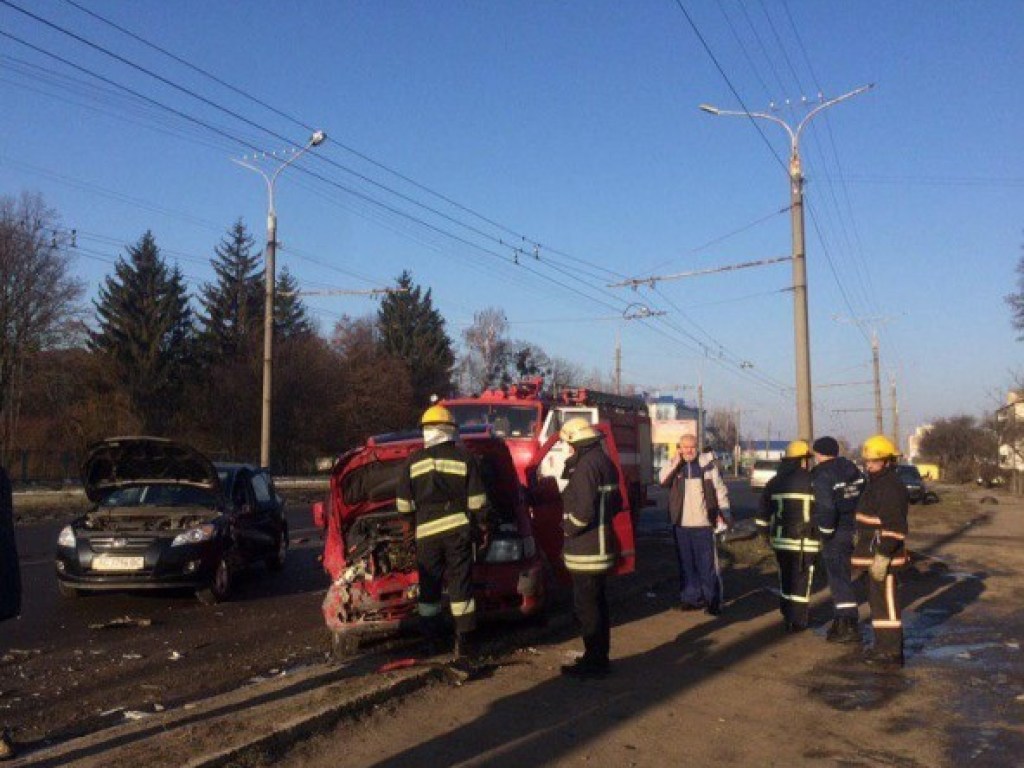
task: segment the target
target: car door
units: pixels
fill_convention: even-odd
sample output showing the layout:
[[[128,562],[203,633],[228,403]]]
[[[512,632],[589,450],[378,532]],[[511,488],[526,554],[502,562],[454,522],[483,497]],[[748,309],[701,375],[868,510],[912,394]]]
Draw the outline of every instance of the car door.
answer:
[[[278,539],[282,529],[279,501],[274,490],[270,476],[265,470],[257,470],[250,476],[254,500],[254,516],[251,530],[253,549],[263,558],[276,552]]]
[[[258,518],[256,501],[253,489],[251,470],[241,466],[234,474],[230,498],[233,535],[237,556],[247,563],[262,555],[259,544]]]

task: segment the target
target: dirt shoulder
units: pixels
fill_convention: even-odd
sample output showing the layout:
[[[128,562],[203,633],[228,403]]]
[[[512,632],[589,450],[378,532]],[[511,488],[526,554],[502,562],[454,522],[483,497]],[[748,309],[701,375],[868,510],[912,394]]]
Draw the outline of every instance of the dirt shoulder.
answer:
[[[1020,672],[1020,557],[1006,558],[1006,551],[1019,549],[1023,505],[1010,500],[998,507],[982,506],[971,492],[945,488],[943,503],[913,508],[911,545],[920,555],[904,584],[909,662],[903,672],[878,672],[862,664],[857,651],[825,643],[820,630],[794,636],[782,634],[773,592],[772,561],[758,545],[748,541],[730,546],[725,582],[729,600],[720,618],[669,611],[674,591],[674,555],[666,538],[652,535],[641,542],[641,570],[634,578],[617,581],[613,637],[614,674],[605,680],[585,682],[563,679],[557,670],[580,646],[568,628],[496,663],[486,678],[455,690],[433,687],[299,745],[274,764],[289,766],[405,766],[501,766],[550,765],[653,766],[676,764],[903,766],[1012,765],[1022,746],[1019,726],[1024,685]],[[818,604],[812,613],[819,624],[827,620],[827,608]]]

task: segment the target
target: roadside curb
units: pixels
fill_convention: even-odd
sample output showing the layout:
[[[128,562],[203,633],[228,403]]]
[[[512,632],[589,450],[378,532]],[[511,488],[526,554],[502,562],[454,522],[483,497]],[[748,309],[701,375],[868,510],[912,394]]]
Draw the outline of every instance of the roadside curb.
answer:
[[[248,686],[183,707],[150,715],[141,720],[118,725],[30,753],[7,763],[14,768],[56,768],[60,767],[93,768],[120,766],[186,766],[190,768],[222,768],[243,763],[258,756],[283,751],[301,739],[326,730],[346,718],[355,717],[387,702],[395,701],[444,678],[440,666],[430,664],[378,675],[372,670],[381,660],[359,660],[343,668],[319,665],[295,675]]]

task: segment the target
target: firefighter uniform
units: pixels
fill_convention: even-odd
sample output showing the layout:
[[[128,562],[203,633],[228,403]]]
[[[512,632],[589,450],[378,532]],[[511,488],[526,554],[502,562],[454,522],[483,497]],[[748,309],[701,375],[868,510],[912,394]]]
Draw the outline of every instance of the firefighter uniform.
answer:
[[[804,441],[794,441],[790,445],[775,477],[768,482],[763,493],[757,523],[760,532],[767,537],[777,559],[779,570],[780,609],[787,631],[796,632],[807,628],[810,597],[815,568],[815,561],[821,545],[813,522],[814,496],[810,472],[805,466],[811,451]]]
[[[584,654],[576,664],[562,667],[562,673],[577,676],[604,675],[609,669],[610,621],[606,590],[607,574],[614,568],[617,557],[611,521],[622,508],[618,469],[601,447],[601,434],[583,419],[571,419],[562,429],[562,438],[575,448],[575,454],[567,460],[563,477],[569,480],[562,494],[564,543],[563,558],[572,578],[574,610],[584,644]]]
[[[903,634],[897,575],[909,562],[906,540],[908,529],[908,499],[907,490],[897,475],[894,462],[890,461],[879,472],[869,472],[867,485],[859,500],[856,511],[857,534],[855,548],[851,563],[857,577],[864,570],[868,571],[868,598],[875,637],[875,653],[880,659],[902,664],[903,658]],[[868,451],[866,443],[865,458]]]
[[[442,599],[446,580],[450,607],[460,648],[465,649],[465,636],[476,627],[475,603],[472,592],[473,541],[478,532],[486,530],[486,492],[475,458],[451,438],[424,448],[412,454],[399,477],[395,504],[399,512],[414,515],[419,587],[418,610],[424,632],[430,640],[438,638],[442,621]],[[426,412],[441,411],[447,416],[447,411],[438,405]]]
[[[814,520],[822,540],[822,556],[834,609],[833,621],[828,631],[827,639],[834,642],[853,642],[859,639],[857,627],[858,607],[851,576],[851,559],[854,549],[855,525],[855,509],[865,482],[860,470],[848,459],[838,456],[838,444],[834,439],[825,437],[815,441],[813,449],[819,456],[819,462],[811,472],[815,501]]]

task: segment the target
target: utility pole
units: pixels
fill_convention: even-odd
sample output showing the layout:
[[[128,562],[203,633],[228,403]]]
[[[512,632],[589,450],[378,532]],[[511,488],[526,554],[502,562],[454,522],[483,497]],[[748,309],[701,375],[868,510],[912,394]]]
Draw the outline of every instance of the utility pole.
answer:
[[[705,423],[704,408],[703,389],[702,378],[698,384],[698,449],[699,453],[704,453],[705,437]]]
[[[250,158],[232,159],[236,164],[258,173],[264,178],[268,189],[267,242],[265,252],[265,283],[263,369],[261,423],[260,466],[270,467],[272,407],[273,344],[276,277],[277,219],[274,196],[276,181],[281,172],[309,150],[323,143],[327,136],[322,130],[316,130],[303,148],[290,150],[290,154],[270,175],[256,163],[268,160],[268,154],[255,155]],[[271,152],[270,157],[276,162],[282,159]]]
[[[815,115],[827,108],[869,90],[874,84],[868,84],[840,96],[820,103],[805,116],[794,130],[787,122],[773,114],[755,112],[724,110],[705,104],[700,105],[700,109],[715,116],[738,116],[750,119],[759,118],[781,125],[789,135],[791,146],[788,170],[790,181],[791,206],[794,320],[798,438],[809,441],[813,438],[813,413],[812,402],[805,247],[805,237],[802,166],[799,151],[799,140],[802,130]]]
[[[899,409],[898,407],[897,390],[895,376],[890,381],[891,404],[892,412],[893,434],[893,442],[899,452],[901,443],[900,436]]]
[[[622,372],[621,365],[621,340],[618,331],[616,334],[615,361],[615,394],[622,395],[621,376]]]
[[[875,414],[875,432],[880,435],[884,434],[880,372],[880,367],[879,344],[877,332],[873,332],[872,341],[873,376],[874,392]]]

